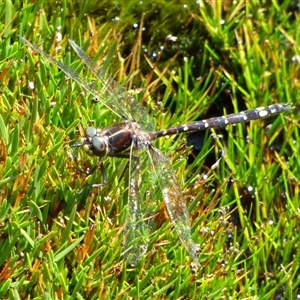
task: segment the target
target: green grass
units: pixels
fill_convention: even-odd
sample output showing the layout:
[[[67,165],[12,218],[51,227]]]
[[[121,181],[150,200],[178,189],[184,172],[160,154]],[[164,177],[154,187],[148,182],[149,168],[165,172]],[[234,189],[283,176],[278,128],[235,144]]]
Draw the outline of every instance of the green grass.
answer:
[[[21,8],[7,1],[1,13],[0,48],[0,255],[0,299],[7,299],[245,299],[273,299],[278,294],[284,299],[294,299],[299,292],[299,142],[298,106],[299,92],[299,14],[290,2],[266,4],[254,1],[240,2],[228,7],[221,1],[207,1],[201,9],[191,5],[188,9],[174,3],[161,5],[159,13],[141,15],[142,9],[158,8],[158,3],[145,1],[145,6],[110,5],[110,1],[101,7],[89,1],[82,6],[65,2],[48,8],[43,2],[23,4]],[[113,113],[99,105],[91,105],[92,98],[54,66],[24,45],[18,36],[27,38],[52,56],[80,72],[89,81],[93,80],[74,52],[69,49],[67,39],[71,38],[91,56],[106,64],[111,74],[129,89],[143,88],[136,96],[153,117],[157,130],[216,115],[282,102],[292,102],[297,109],[271,119],[232,126],[223,131],[212,131],[225,137],[212,141],[207,132],[203,147],[197,156],[185,144],[187,137],[183,135],[155,141],[155,146],[170,156],[178,180],[189,208],[193,238],[200,246],[199,261],[202,267],[194,274],[190,267],[190,258],[164,214],[164,206],[158,201],[157,208],[162,220],[151,234],[148,251],[135,268],[128,266],[122,256],[123,228],[125,220],[128,190],[128,160],[113,158],[105,158],[109,184],[101,188],[78,192],[87,183],[99,183],[102,179],[99,171],[88,177],[75,171],[70,146],[90,124],[103,128],[119,121]],[[221,150],[226,151],[217,168],[211,171],[207,161],[209,154],[217,161]],[[98,161],[80,153],[82,168],[93,166]],[[178,40],[174,45],[163,41],[167,34],[177,35]],[[134,23],[143,24],[145,31],[132,30]],[[55,45],[55,36],[59,28],[63,39]],[[160,44],[165,46],[163,53],[158,53]],[[190,163],[186,163],[192,154],[196,158]],[[119,14],[120,21],[110,21]]]

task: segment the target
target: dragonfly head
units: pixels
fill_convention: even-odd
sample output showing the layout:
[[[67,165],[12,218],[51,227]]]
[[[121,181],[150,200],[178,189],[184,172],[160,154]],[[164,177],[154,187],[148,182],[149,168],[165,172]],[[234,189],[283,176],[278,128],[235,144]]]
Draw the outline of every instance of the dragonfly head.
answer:
[[[93,127],[89,127],[86,131],[86,136],[81,138],[74,144],[73,145],[74,148],[80,147],[84,148],[83,149],[88,155],[101,157],[105,155],[107,153],[108,149],[108,143],[106,138],[100,135],[100,130],[97,129]]]

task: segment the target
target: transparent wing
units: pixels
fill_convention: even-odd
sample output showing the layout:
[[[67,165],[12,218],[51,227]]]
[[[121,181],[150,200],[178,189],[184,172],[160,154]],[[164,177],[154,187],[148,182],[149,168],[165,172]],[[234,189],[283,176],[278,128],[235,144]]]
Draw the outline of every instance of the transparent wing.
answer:
[[[168,214],[175,229],[181,241],[187,250],[193,260],[194,265],[199,267],[198,256],[199,246],[193,242],[191,235],[191,227],[188,210],[184,201],[182,193],[171,164],[168,157],[161,152],[157,148],[150,146],[147,150],[158,180],[159,185],[162,192],[163,196],[168,212]]]
[[[97,88],[97,87],[86,80],[80,77],[77,72],[64,65],[33,44],[26,39],[22,37],[19,37],[32,48],[40,54],[46,58],[52,63],[61,69],[67,76],[71,78],[75,81],[83,88],[93,95],[95,97],[104,105],[112,111],[118,116],[121,118],[127,117],[129,121],[130,119],[131,121],[131,116],[129,112],[124,109],[124,111],[121,107],[121,105],[117,106],[116,103],[111,102],[111,100],[108,104],[105,98],[105,93]]]
[[[98,82],[94,84],[80,77],[77,72],[64,65],[36,46],[23,37],[19,37],[32,48],[58,67],[69,77],[75,81],[83,88],[93,95],[100,102],[121,118],[130,121],[136,120],[134,121],[140,122],[144,129],[147,130],[152,131],[154,128],[153,122],[151,118],[147,113],[146,109],[139,103],[136,100],[130,93],[126,92],[124,88],[109,76],[107,74],[100,66],[86,55],[74,41],[70,40],[70,44],[77,54],[91,71],[97,78]]]
[[[111,107],[115,110],[118,110],[121,106],[121,114],[123,114],[125,119],[132,121],[138,122],[144,130],[150,131],[154,130],[154,126],[153,121],[144,106],[143,106],[129,93],[119,84],[110,76],[107,74],[106,70],[102,68],[94,61],[89,57],[86,54],[75,42],[69,39],[69,43],[77,54],[85,64],[96,77],[101,84],[105,91],[105,98],[100,100],[105,103],[106,106]]]
[[[126,222],[124,230],[124,254],[128,262],[133,266],[138,262],[143,254],[146,253],[149,240],[149,236],[153,229],[154,223],[154,215],[158,208],[157,201],[160,197],[159,196],[160,192],[157,180],[150,160],[146,148],[144,147],[134,151],[130,161],[129,197],[128,201]]]

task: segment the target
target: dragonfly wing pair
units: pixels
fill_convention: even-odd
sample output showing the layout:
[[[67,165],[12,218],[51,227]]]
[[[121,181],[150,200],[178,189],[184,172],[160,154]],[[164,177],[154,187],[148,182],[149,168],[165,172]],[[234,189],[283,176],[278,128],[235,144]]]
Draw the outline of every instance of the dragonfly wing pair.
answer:
[[[141,256],[147,251],[148,242],[149,237],[155,224],[155,215],[159,206],[157,199],[164,199],[169,217],[181,241],[187,250],[196,266],[198,265],[197,255],[198,247],[193,241],[191,235],[191,228],[188,211],[184,201],[183,196],[168,157],[150,144],[146,144],[141,148],[132,152],[132,158],[130,161],[130,189],[127,216],[127,223],[125,227],[125,254],[130,264],[134,265],[139,261]]]
[[[81,77],[78,73],[54,58],[23,37],[19,37],[33,49],[51,62],[64,72],[67,76],[71,78],[76,82],[84,89],[90,93],[100,102],[123,120],[136,121],[146,130],[150,131],[154,130],[154,123],[144,107],[128,92],[112,78],[108,75],[106,70],[102,69],[97,63],[87,56],[83,50],[73,41],[69,39],[69,43],[80,58],[88,68],[97,78],[97,82],[93,83]]]

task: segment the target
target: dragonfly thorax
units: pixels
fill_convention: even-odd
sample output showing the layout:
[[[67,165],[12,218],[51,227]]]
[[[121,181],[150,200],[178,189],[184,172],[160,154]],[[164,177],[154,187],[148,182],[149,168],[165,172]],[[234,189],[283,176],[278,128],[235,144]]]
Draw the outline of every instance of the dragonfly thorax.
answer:
[[[134,148],[139,148],[142,146],[148,145],[151,141],[151,136],[147,132],[143,131],[137,123],[133,122],[125,122],[110,127],[102,129],[98,129],[94,127],[89,127],[86,131],[86,135],[77,142],[74,146],[77,147],[82,147],[83,149],[88,155],[102,157],[106,155],[111,156],[118,156],[119,153],[126,152],[128,151],[130,147],[134,145]]]

